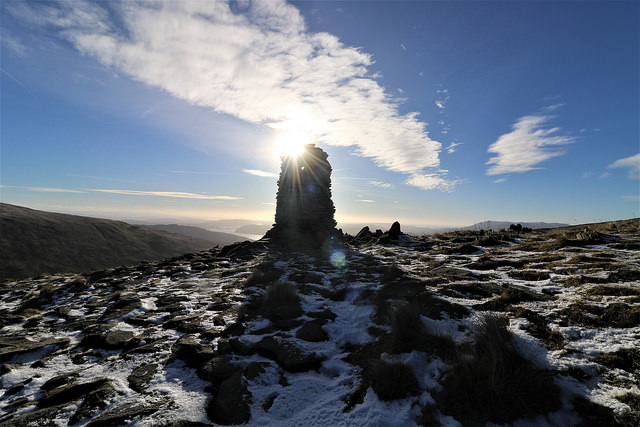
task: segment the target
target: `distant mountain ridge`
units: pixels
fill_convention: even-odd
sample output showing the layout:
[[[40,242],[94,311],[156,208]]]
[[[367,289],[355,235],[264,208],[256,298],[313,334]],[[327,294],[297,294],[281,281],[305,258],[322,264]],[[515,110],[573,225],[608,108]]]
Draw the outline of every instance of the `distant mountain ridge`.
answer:
[[[487,220],[489,221],[484,221],[473,224],[473,225],[461,228],[463,230],[493,230],[508,229],[511,224],[519,224],[525,227],[533,229],[538,229],[555,228],[566,227],[570,224],[560,223],[532,222],[499,221]]]
[[[22,278],[44,274],[93,271],[106,268],[133,264],[145,261],[158,260],[210,248],[215,245],[210,241],[183,236],[131,225],[124,222],[48,212],[40,211],[4,203],[0,203],[0,280]]]
[[[188,237],[210,241],[215,245],[223,246],[249,239],[231,233],[217,232],[211,231],[200,227],[175,224],[169,224],[147,225],[142,224],[141,227],[159,231],[163,231]]]

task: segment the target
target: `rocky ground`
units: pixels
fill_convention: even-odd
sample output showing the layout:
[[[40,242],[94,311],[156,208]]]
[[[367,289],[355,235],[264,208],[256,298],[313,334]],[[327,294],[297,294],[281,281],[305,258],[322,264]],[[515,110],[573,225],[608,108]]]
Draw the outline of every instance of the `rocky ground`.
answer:
[[[523,425],[639,425],[640,414],[640,219],[563,229],[528,232],[461,232],[419,237],[363,232],[326,252],[279,252],[257,241],[162,261],[80,275],[61,275],[1,283],[0,294],[0,425],[173,425],[190,426],[216,424],[283,425],[484,425],[488,423]]]

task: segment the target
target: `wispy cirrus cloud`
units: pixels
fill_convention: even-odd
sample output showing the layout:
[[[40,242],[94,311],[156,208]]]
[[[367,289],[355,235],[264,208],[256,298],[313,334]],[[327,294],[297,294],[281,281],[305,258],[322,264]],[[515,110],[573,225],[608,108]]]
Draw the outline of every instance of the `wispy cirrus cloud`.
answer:
[[[29,191],[38,192],[62,193],[86,193],[85,191],[70,189],[59,188],[41,187],[19,186],[12,186],[2,185],[0,188],[7,188],[24,189]]]
[[[354,147],[353,154],[371,159],[377,165],[388,170],[410,175],[409,184],[422,181],[425,173],[441,183],[434,188],[451,188],[445,173],[439,172],[441,143],[429,137],[426,126],[417,113],[400,113],[399,106],[401,101],[386,91],[371,71],[372,57],[360,49],[344,45],[333,34],[309,32],[298,8],[283,1],[256,0],[241,9],[233,2],[209,1],[138,2],[90,2],[28,3],[12,2],[5,8],[15,16],[28,21],[30,25],[54,31],[83,54],[92,57],[118,72],[191,103],[280,131],[307,135],[311,142],[340,146]]]
[[[124,190],[114,189],[90,189],[87,191],[118,194],[122,195],[143,196],[170,197],[173,198],[201,199],[208,200],[239,200],[243,199],[242,197],[221,195],[223,196],[211,196],[200,194],[185,192],[174,192],[152,191]]]
[[[629,179],[640,179],[640,153],[626,158],[619,159],[614,162],[608,166],[608,169],[621,168],[628,169],[628,175]]]
[[[276,178],[278,178],[278,174],[271,172],[253,169],[243,169],[243,172],[249,174],[261,177]]]
[[[537,165],[551,158],[563,155],[564,151],[554,148],[559,146],[575,142],[575,137],[556,135],[560,128],[556,127],[549,128],[545,125],[554,117],[545,115],[532,115],[521,117],[512,127],[512,131],[499,137],[489,148],[487,152],[496,154],[485,164],[492,165],[487,171],[487,175],[495,175],[526,172],[531,170],[538,169]]]
[[[371,185],[381,188],[389,189],[393,189],[396,187],[392,184],[379,181],[372,180],[368,182]]]

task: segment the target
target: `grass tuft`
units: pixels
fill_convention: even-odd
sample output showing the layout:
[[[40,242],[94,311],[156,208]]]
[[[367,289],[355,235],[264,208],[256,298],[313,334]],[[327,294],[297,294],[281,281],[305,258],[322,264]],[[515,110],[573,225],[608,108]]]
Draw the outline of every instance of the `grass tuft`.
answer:
[[[273,321],[292,319],[300,316],[303,312],[300,302],[300,298],[295,287],[292,284],[278,281],[269,287],[263,298],[262,305],[262,312],[265,317]]]
[[[457,362],[443,382],[443,389],[437,396],[438,407],[445,414],[452,415],[464,425],[483,425],[488,422],[505,423],[524,417],[547,413],[561,408],[559,388],[555,384],[550,373],[534,367],[532,363],[519,354],[513,344],[512,334],[507,330],[507,319],[490,315],[477,318],[472,343],[466,351],[460,354]]]
[[[381,360],[376,360],[371,363],[371,386],[380,400],[387,401],[404,398],[410,395],[417,395],[420,391],[419,385],[414,373],[410,367],[401,363],[387,363]]]
[[[391,327],[390,342],[390,353],[399,353],[410,352],[415,350],[430,353],[436,353],[446,359],[450,357],[455,350],[455,345],[452,340],[440,334],[436,334],[429,331],[422,320],[420,312],[420,306],[416,303],[397,304],[389,313],[389,323]]]

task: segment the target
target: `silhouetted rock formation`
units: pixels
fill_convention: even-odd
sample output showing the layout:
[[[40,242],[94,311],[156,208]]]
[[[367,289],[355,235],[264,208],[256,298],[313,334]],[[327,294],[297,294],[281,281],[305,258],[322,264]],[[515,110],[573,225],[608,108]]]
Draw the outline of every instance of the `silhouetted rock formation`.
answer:
[[[290,248],[319,248],[329,243],[339,235],[334,218],[335,208],[331,199],[331,166],[327,160],[328,154],[313,144],[307,144],[300,155],[282,156],[281,172],[278,184],[277,203],[274,227],[264,236],[276,244]]]

